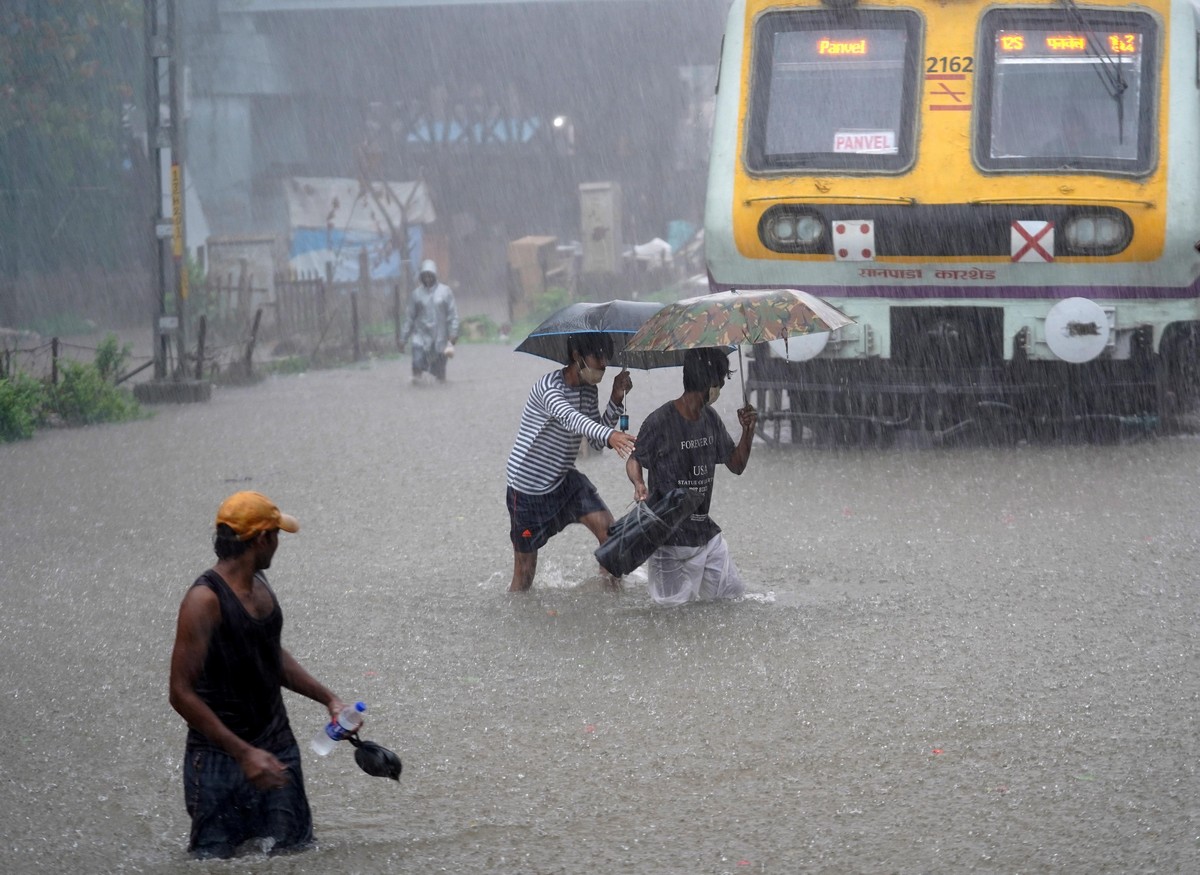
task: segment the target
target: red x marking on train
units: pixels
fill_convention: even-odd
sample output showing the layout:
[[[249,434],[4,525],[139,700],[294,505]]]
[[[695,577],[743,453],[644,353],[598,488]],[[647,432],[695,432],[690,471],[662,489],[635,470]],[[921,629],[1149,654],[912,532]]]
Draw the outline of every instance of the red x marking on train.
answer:
[[[1018,262],[1023,260],[1053,262],[1053,239],[1054,223],[1049,221],[1043,222],[1032,221],[1028,222],[1012,221],[1012,262]],[[1051,249],[1051,252],[1042,246],[1043,239]],[[1019,243],[1021,239],[1025,240],[1023,244]]]

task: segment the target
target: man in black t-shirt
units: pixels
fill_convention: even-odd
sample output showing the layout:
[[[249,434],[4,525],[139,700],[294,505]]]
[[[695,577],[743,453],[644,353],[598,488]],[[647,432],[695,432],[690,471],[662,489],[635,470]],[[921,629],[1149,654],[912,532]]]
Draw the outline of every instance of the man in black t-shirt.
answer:
[[[679,486],[704,495],[694,513],[677,527],[647,562],[651,596],[658,604],[679,605],[695,599],[739,597],[746,590],[718,525],[708,516],[716,467],[722,463],[735,474],[741,474],[748,463],[758,413],[749,405],[737,411],[742,433],[736,445],[712,406],[730,373],[727,351],[716,348],[700,348],[687,352],[683,368],[683,395],[650,413],[640,428],[636,448],[625,466],[637,501],[655,502]],[[649,487],[643,479],[643,469],[649,470]]]

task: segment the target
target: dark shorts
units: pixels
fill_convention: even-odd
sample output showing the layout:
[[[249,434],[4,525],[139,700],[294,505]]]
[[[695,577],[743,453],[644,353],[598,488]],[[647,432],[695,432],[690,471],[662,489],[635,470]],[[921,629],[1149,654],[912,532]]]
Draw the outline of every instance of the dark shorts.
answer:
[[[548,542],[551,537],[561,531],[568,525],[593,512],[608,510],[591,481],[583,474],[572,468],[556,488],[542,495],[530,495],[508,487],[506,497],[510,518],[510,538],[516,551],[522,553],[535,552]]]
[[[251,784],[236,761],[222,751],[191,744],[186,748],[183,772],[186,810],[193,820],[188,849],[195,857],[231,857],[239,845],[251,839],[270,837],[275,840],[271,853],[300,850],[313,842],[311,813],[304,789],[299,747],[292,738],[290,745],[271,752],[289,768],[291,781],[279,790],[260,791]]]

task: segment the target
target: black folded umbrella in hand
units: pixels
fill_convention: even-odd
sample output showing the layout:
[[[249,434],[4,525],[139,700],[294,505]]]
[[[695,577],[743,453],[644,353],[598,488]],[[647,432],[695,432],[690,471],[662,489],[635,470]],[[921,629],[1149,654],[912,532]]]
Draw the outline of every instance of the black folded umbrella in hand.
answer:
[[[398,781],[402,770],[402,764],[400,758],[392,751],[374,742],[362,740],[355,735],[351,735],[347,738],[355,748],[355,761],[363,771],[370,775],[389,778]]]

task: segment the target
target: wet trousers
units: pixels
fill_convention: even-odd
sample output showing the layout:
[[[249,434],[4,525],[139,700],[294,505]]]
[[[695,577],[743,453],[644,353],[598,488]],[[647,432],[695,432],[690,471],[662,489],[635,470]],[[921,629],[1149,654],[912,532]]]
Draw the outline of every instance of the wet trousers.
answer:
[[[231,857],[240,844],[253,838],[274,838],[272,853],[301,849],[313,841],[311,813],[304,789],[299,747],[293,739],[288,746],[271,752],[289,768],[290,782],[279,790],[259,791],[248,781],[237,762],[222,751],[189,744],[185,754],[183,773],[186,810],[193,820],[188,848],[194,857]]]
[[[745,586],[738,570],[730,555],[723,535],[719,533],[701,547],[683,546],[664,546],[657,549],[646,562],[650,595],[655,602],[662,605],[679,605],[695,600],[736,598],[744,594]]]
[[[412,349],[412,372],[415,377],[428,370],[437,380],[442,381],[446,380],[447,358],[445,354],[426,347],[414,345]]]

